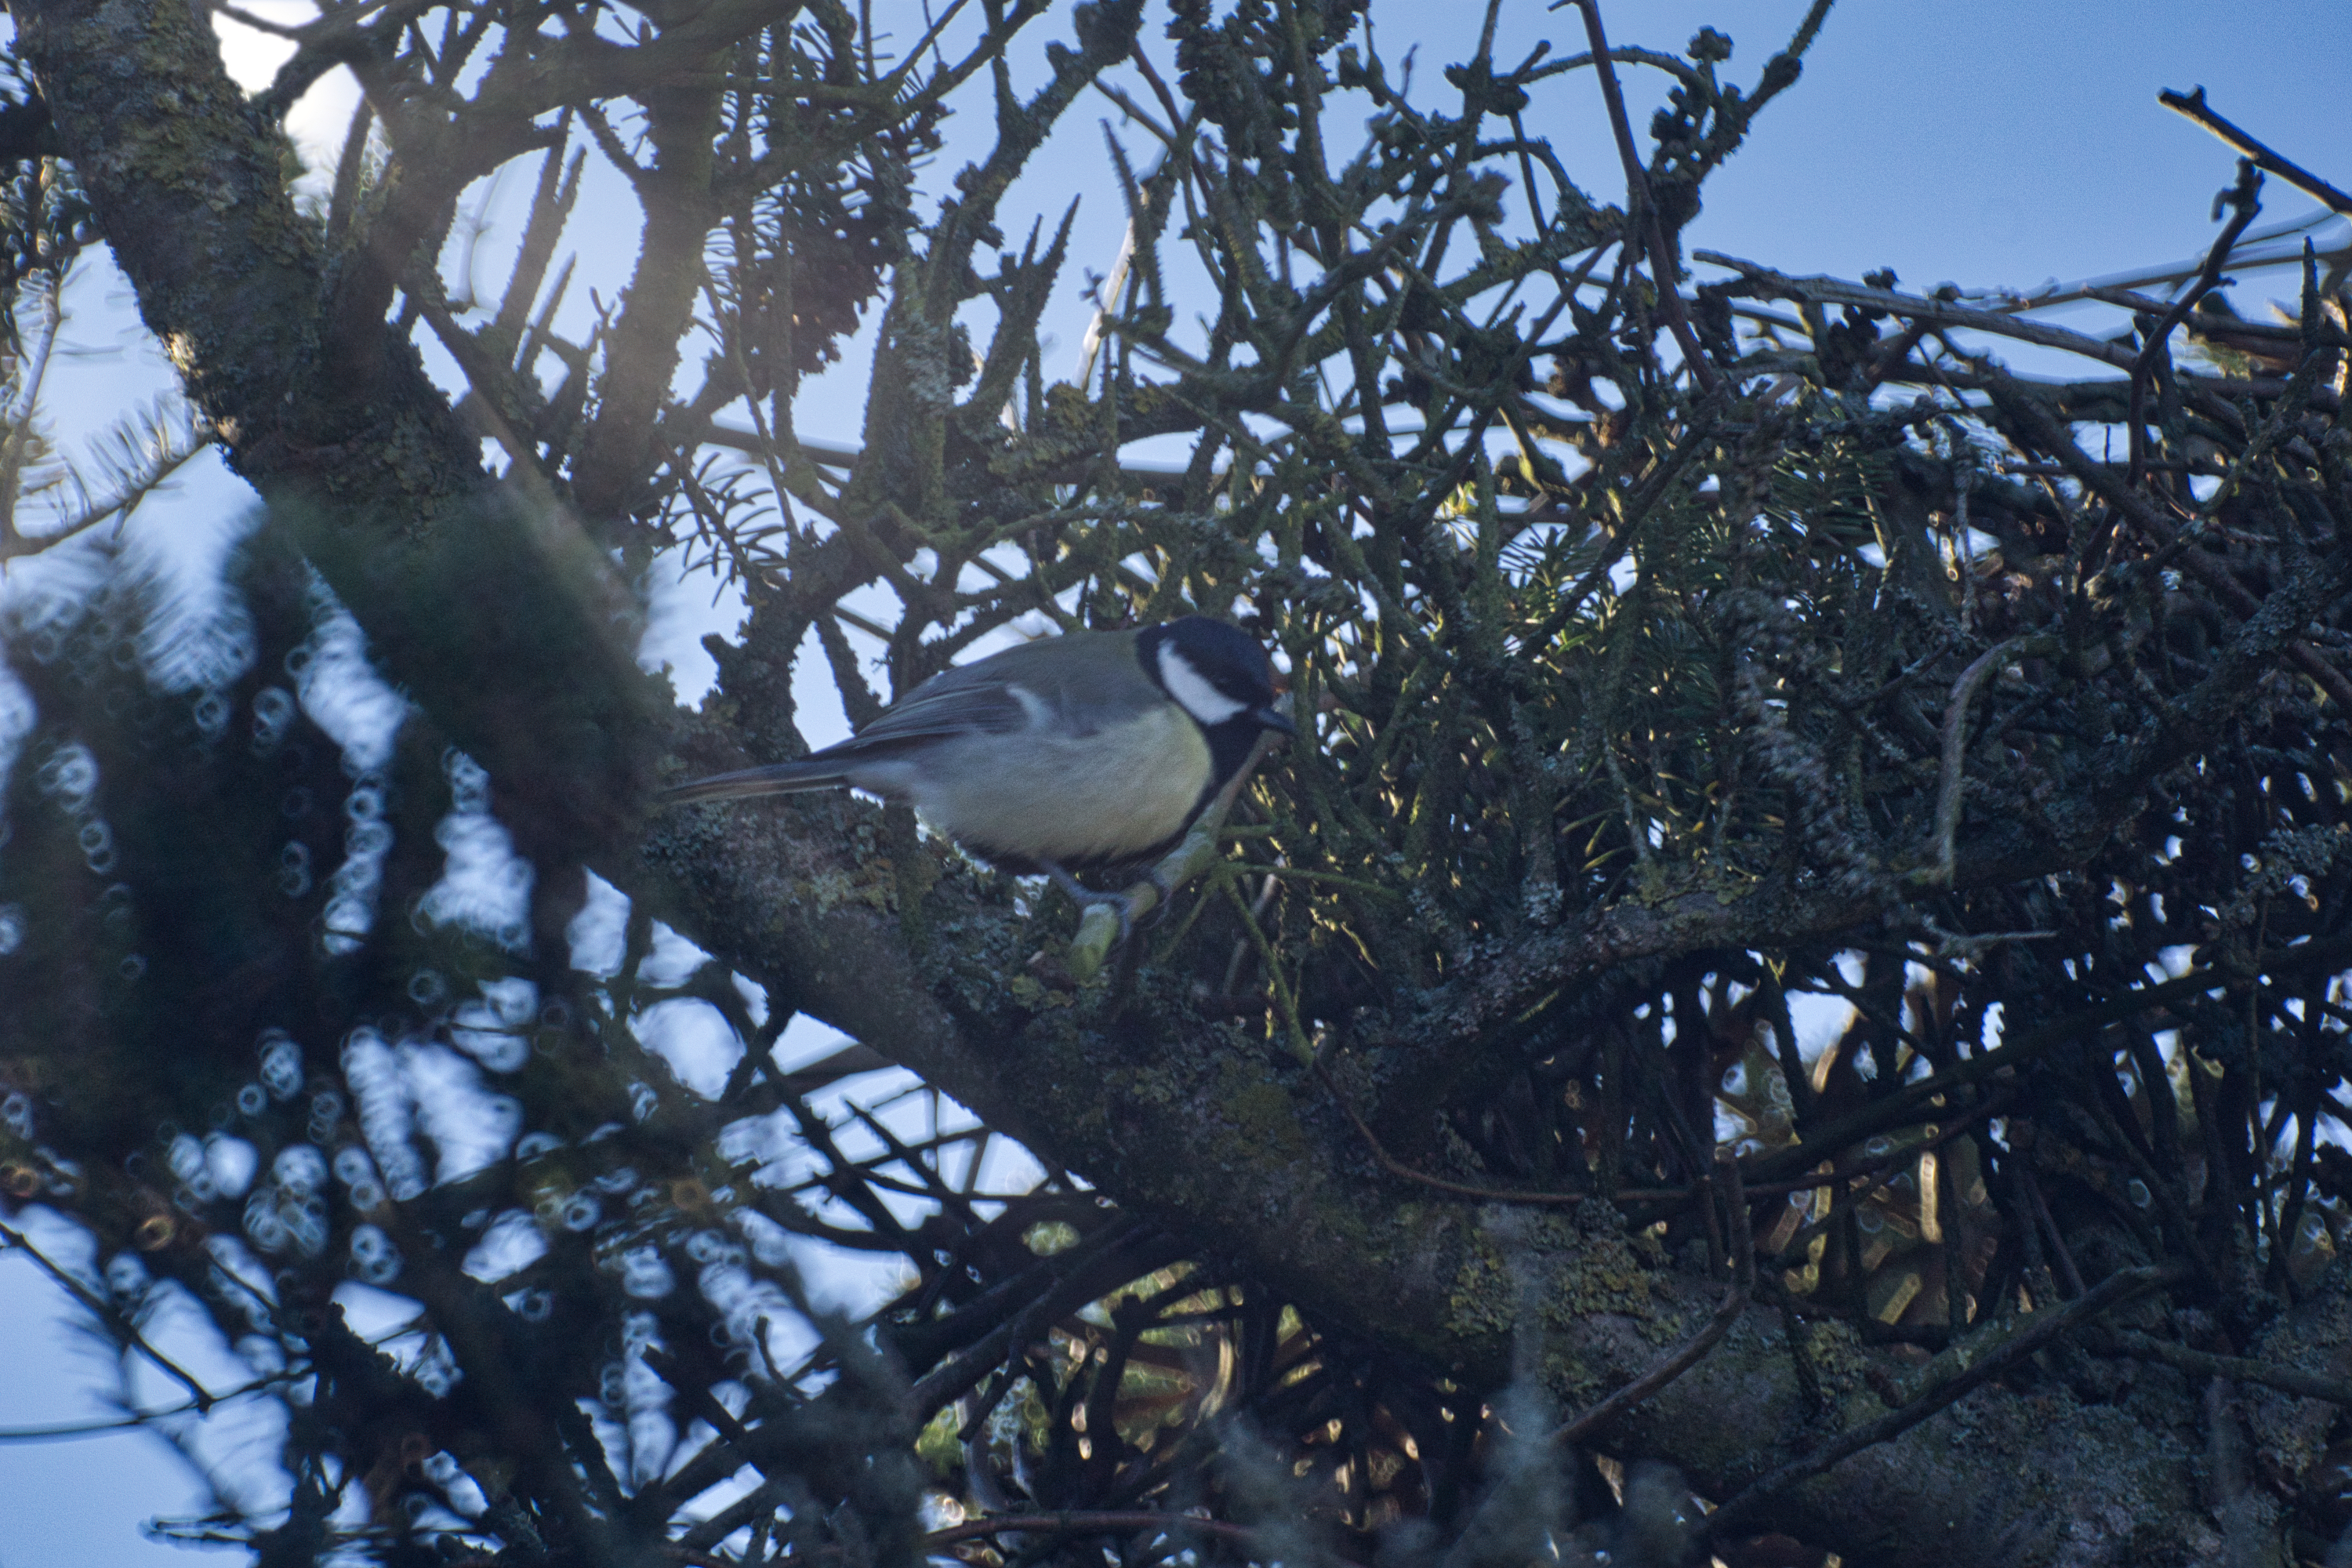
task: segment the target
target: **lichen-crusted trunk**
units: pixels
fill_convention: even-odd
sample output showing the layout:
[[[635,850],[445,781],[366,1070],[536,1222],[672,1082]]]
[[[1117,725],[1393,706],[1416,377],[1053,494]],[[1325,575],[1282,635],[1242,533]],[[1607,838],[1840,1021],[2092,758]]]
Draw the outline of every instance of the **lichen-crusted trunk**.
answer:
[[[1156,1216],[1335,1323],[1479,1387],[1495,1388],[1532,1364],[1566,1417],[1643,1373],[1706,1320],[1722,1287],[1643,1255],[1606,1205],[1548,1218],[1404,1188],[1380,1173],[1323,1083],[1256,1037],[1188,1017],[1179,998],[1149,995],[1097,1005],[1034,987],[1031,1008],[1005,1005],[1003,976],[1023,973],[1024,931],[952,868],[935,885],[925,923],[937,945],[911,957],[887,907],[897,883],[887,867],[845,865],[822,847],[856,818],[854,805],[794,804],[777,811],[679,819],[656,827],[646,849],[676,884],[691,888],[706,930],[737,934],[724,952],[749,971],[795,975],[803,1009],[870,1043],[1080,1172],[1125,1205]],[[2220,1544],[2194,1483],[2196,1393],[2177,1373],[2150,1368],[2111,1400],[2090,1402],[2044,1373],[1980,1389],[1886,1445],[1864,1451],[1760,1514],[1759,1522],[1831,1546],[1860,1568],[1972,1568],[1992,1559],[2038,1568],[2202,1563]],[[1834,1322],[1814,1325],[1806,1346],[1825,1405],[1810,1414],[1780,1313],[1752,1306],[1706,1359],[1601,1436],[1614,1447],[1670,1460],[1717,1500],[1888,1411],[1884,1396],[1912,1367]],[[2345,1310],[2342,1288],[2298,1319],[2315,1342]],[[2304,1339],[2279,1352],[2309,1360]]]

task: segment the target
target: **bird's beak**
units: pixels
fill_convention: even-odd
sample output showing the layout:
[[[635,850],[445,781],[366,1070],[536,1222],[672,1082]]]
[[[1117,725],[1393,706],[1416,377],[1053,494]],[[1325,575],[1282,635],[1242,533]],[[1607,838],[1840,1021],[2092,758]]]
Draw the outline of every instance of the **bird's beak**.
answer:
[[[1265,706],[1253,710],[1250,716],[1261,728],[1276,731],[1283,734],[1295,736],[1297,732],[1296,724],[1289,716],[1277,710],[1271,706]]]

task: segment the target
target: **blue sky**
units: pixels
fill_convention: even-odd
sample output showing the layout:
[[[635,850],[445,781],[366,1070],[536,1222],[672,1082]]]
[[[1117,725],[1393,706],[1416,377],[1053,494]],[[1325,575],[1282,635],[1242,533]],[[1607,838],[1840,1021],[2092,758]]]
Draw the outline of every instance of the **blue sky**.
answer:
[[[2342,183],[2346,176],[2341,108],[2352,74],[2344,46],[2352,16],[2340,3],[2199,4],[2168,0],[2128,5],[1991,0],[1967,5],[1863,2],[1833,10],[1800,84],[1765,111],[1748,144],[1715,181],[1694,239],[1715,249],[1767,258],[1781,269],[1846,275],[1890,264],[1912,285],[2015,286],[2107,272],[2201,252],[2212,237],[2209,198],[2234,177],[2234,153],[2156,101],[2158,89],[2206,87],[2212,105],[2275,147]],[[1734,36],[1747,77],[1804,7],[1790,3],[1707,7],[1676,2],[1618,8],[1612,42],[1680,40],[1707,21]],[[2264,220],[2309,213],[2316,204],[2273,183]]]
[[[1790,270],[1844,276],[1891,265],[1909,286],[2026,287],[2196,257],[2211,238],[2209,202],[2235,173],[2230,150],[2156,102],[2158,89],[2204,86],[2217,109],[2340,184],[2352,182],[2352,152],[2341,127],[2352,79],[2345,0],[2269,0],[2259,5],[2144,0],[2137,5],[1993,0],[1969,5],[1849,0],[1832,16],[1800,82],[1760,118],[1749,143],[1712,183],[1690,242]],[[173,1550],[139,1540],[138,1521],[190,1505],[184,1473],[156,1441],[135,1436],[55,1445],[0,1444],[0,1567],[110,1568]],[[70,1352],[55,1291],[20,1258],[0,1256],[0,1321],[11,1325],[7,1374],[0,1383],[0,1427],[92,1417],[104,1363]],[[119,283],[96,267],[76,286],[75,355],[62,368],[52,409],[67,439],[87,435],[106,411],[159,389],[167,373],[152,344],[137,340]],[[1059,207],[1084,191],[1077,264],[1107,270],[1123,219],[1094,123],[1118,110],[1096,98],[1014,192],[1006,215]],[[1705,5],[1659,0],[1609,7],[1612,42],[1676,50],[1703,24],[1736,40],[1730,77],[1750,81],[1803,14],[1801,0]],[[1555,80],[1530,118],[1598,195],[1621,200],[1605,121],[1589,71]],[[209,457],[193,465],[177,493],[141,514],[142,546],[168,553],[174,539],[220,536],[222,518],[246,505],[246,492]],[[1468,5],[1375,1],[1381,48],[1393,66],[1415,44],[1425,83],[1475,36],[1477,12]],[[810,386],[800,415],[805,434],[855,439],[863,383],[856,362]],[[702,667],[693,639],[725,615],[700,609],[708,592],[677,595],[655,655],[672,659],[689,689]],[[1506,57],[1549,35],[1562,54],[1584,47],[1572,16],[1510,0],[1500,30]],[[1073,360],[1089,312],[1072,278],[1046,322]],[[350,100],[331,79],[296,127],[309,136],[337,134]],[[1664,90],[1655,73],[1630,70],[1625,79],[1638,125]],[[625,203],[604,228],[634,232],[636,213],[614,181],[590,186],[590,203]],[[2308,214],[2314,204],[2273,181],[2263,221]],[[585,258],[609,299],[629,257]],[[2293,292],[2284,273],[2240,289],[2242,305]],[[502,202],[491,205],[488,251],[512,241]],[[268,60],[241,60],[266,79]]]

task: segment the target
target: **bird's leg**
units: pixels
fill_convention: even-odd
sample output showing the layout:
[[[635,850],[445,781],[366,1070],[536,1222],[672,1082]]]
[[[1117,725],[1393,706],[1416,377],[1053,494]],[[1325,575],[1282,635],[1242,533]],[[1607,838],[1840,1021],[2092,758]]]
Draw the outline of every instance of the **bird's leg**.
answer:
[[[1157,900],[1148,918],[1149,924],[1156,926],[1164,920],[1172,905],[1176,886],[1168,877],[1160,863],[1154,863],[1145,877],[1157,894]]]
[[[1051,861],[1042,860],[1038,863],[1055,887],[1066,894],[1083,911],[1092,905],[1108,905],[1116,913],[1118,923],[1118,942],[1123,944],[1132,932],[1132,900],[1124,892],[1105,892],[1087,888],[1063,868]]]

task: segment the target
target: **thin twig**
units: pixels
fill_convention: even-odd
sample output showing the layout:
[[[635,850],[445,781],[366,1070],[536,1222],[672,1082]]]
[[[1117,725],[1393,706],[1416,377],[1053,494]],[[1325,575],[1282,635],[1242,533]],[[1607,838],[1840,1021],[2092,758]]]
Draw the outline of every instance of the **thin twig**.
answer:
[[[207,1414],[218,1397],[149,1342],[127,1317],[46,1256],[19,1231],[0,1223],[0,1246],[20,1248],[37,1268],[51,1278],[130,1345],[139,1351],[188,1391],[194,1409],[198,1415]]]
[[[1255,946],[1265,969],[1274,1001],[1286,1031],[1290,1054],[1303,1065],[1312,1065],[1316,1059],[1315,1048],[1307,1037],[1292,993],[1281,972],[1280,955],[1264,933],[1247,899],[1244,897],[1235,879],[1228,877],[1222,881],[1223,890],[1233,903],[1241,921],[1246,941]]]
[[[1694,259],[1731,270],[1775,296],[1813,303],[1878,311],[1902,320],[1925,321],[1937,328],[1978,331],[2064,351],[2126,371],[2134,363],[2134,353],[2124,346],[2041,322],[2022,321],[1999,310],[1968,306],[1940,298],[1928,299],[1822,276],[1797,277],[1715,250],[1695,249]]]
[[[1971,1131],[1976,1123],[2005,1113],[2013,1103],[2013,1096],[2005,1089],[1988,1095],[1981,1103],[1957,1121],[1937,1123],[1935,1136],[1852,1164],[1836,1166],[1830,1173],[1798,1181],[1764,1184],[1748,1189],[1753,1195],[1816,1192],[1826,1188],[1838,1192],[1827,1212],[1801,1226],[1782,1247],[1774,1263],[1782,1269],[1799,1268],[1811,1241],[1883,1189],[1901,1171],[1915,1165],[1919,1158]]]
[[[1378,1165],[1392,1176],[1474,1201],[1523,1204],[1540,1206],[1573,1206],[1598,1194],[1546,1193],[1519,1190],[1482,1188],[1434,1176],[1415,1169],[1393,1157],[1347,1099],[1320,1060],[1312,1065],[1328,1090],[1363,1139]],[[1685,1201],[1693,1194],[1690,1188],[1622,1191],[1615,1195],[1618,1201]]]
[[[1992,307],[2004,311],[2033,311],[2146,288],[2180,283],[2199,274],[2202,260],[2189,263],[2172,263],[2058,285],[2032,295],[2000,295]],[[2321,214],[2263,227],[2244,237],[2240,244],[2249,253],[2231,258],[2231,269],[2242,272],[2299,264],[2300,249],[2274,256],[2256,253],[2256,248],[2335,223],[2333,215]],[[2323,258],[2333,259],[2347,254],[2346,248],[2321,252]]]
[[[2352,1409],[2352,1383],[2250,1358],[2211,1354],[2139,1333],[2115,1330],[2090,1342],[2085,1347],[2094,1352],[2159,1362],[2196,1375],[2253,1383]]]
[[[1659,307],[1694,375],[1703,389],[1713,393],[1718,382],[1690,326],[1643,164],[1635,143],[1596,0],[1572,0],[1582,14],[1593,59],[1626,176],[1632,216],[1642,225],[1643,238],[1650,258]]]
[[[1920,1119],[1920,1111],[1951,1091],[2019,1068],[2061,1045],[2081,1042],[2100,1027],[2195,997],[2210,990],[2245,984],[2258,973],[2274,982],[2285,976],[2339,969],[2352,962],[2352,937],[2317,938],[2264,957],[2259,970],[2214,964],[2157,984],[2133,988],[2111,999],[2051,1021],[1892,1092],[1883,1100],[1840,1116],[1825,1126],[1807,1130],[1804,1142],[1757,1156],[1746,1169],[1751,1191],[1762,1192],[1764,1181],[1778,1181],[1820,1162],[1819,1150],[1844,1147],[1864,1138]]]
[[[1163,888],[1171,890],[1209,867],[1220,856],[1219,831],[1258,763],[1282,741],[1277,731],[1264,731],[1243,764],[1195,821],[1181,842],[1157,864],[1152,876],[1129,887],[1122,895],[1129,921],[1139,920],[1160,903]],[[1087,906],[1066,959],[1066,971],[1082,984],[1099,973],[1119,934],[1119,915],[1107,900]]]
[[[1709,1535],[1719,1540],[1746,1521],[1762,1503],[1829,1469],[1864,1449],[1892,1440],[1954,1403],[1978,1386],[2003,1373],[2062,1335],[2148,1289],[2189,1276],[2186,1265],[2173,1264],[2121,1270],[2066,1306],[2031,1313],[2004,1329],[1995,1324],[1979,1331],[1995,1344],[1988,1352],[1969,1357],[1964,1369],[1879,1419],[1864,1424],[1813,1454],[1783,1466],[1757,1480],[1707,1518]]]
[[[2024,1190],[2033,1213],[2032,1218],[2039,1225],[2050,1242],[2064,1287],[2071,1297],[2078,1298],[2085,1293],[2084,1282],[2033,1174],[2030,1157],[2020,1157],[2016,1163],[2021,1185]]]
[[[2187,96],[2169,89],[2160,91],[2158,102],[2200,124],[2260,168],[2288,182],[2340,215],[2352,216],[2352,195],[2283,156],[2206,105],[2204,89],[2200,85]]]
[[[2099,499],[2121,512],[2159,546],[2170,547],[2181,531],[2108,466],[2095,462],[2010,377],[1979,364],[1979,373],[2001,413],[2022,427],[2031,439]],[[2193,544],[2177,553],[2179,568],[2212,591],[2223,605],[2242,619],[2250,619],[2260,610],[2263,602],[2238,580],[2226,563]],[[2345,712],[2352,712],[2352,682],[2307,643],[2298,640],[2287,644],[2283,656],[2323,688]]]
[[[130,1414],[118,1418],[0,1428],[0,1443],[66,1441],[89,1436],[104,1436],[118,1431],[148,1428],[167,1418],[188,1415],[205,1415],[208,1411],[194,1400],[157,1410],[142,1410],[132,1407]],[[256,1379],[211,1397],[209,1403],[216,1405],[301,1382],[310,1374],[306,1373],[278,1373]]]
[[[1557,1429],[1552,1436],[1555,1442],[1570,1446],[1580,1443],[1675,1380],[1706,1355],[1720,1341],[1748,1306],[1755,1284],[1754,1252],[1746,1193],[1742,1187],[1737,1161],[1725,1150],[1717,1151],[1716,1168],[1724,1201],[1734,1273],[1732,1283],[1709,1321],[1680,1347],[1591,1410]]]
[[[1916,879],[1937,886],[1950,887],[1954,876],[1957,831],[1960,816],[1968,713],[1973,700],[1986,680],[2015,659],[2056,652],[2062,645],[2056,637],[2029,634],[2006,639],[1971,663],[1951,687],[1942,727],[1939,782],[1935,826],[1936,863],[1933,868],[1918,874]]]
[[[2127,429],[2130,444],[2130,467],[2126,484],[2137,489],[2143,481],[2147,456],[2144,402],[2149,380],[2165,356],[2169,337],[2197,304],[2221,285],[2229,256],[2259,211],[2260,175],[2251,160],[2242,160],[2235,185],[2217,198],[2216,205],[2226,201],[2233,209],[2233,216],[2213,244],[2196,280],[2176,300],[2147,338],[2132,367]]]

